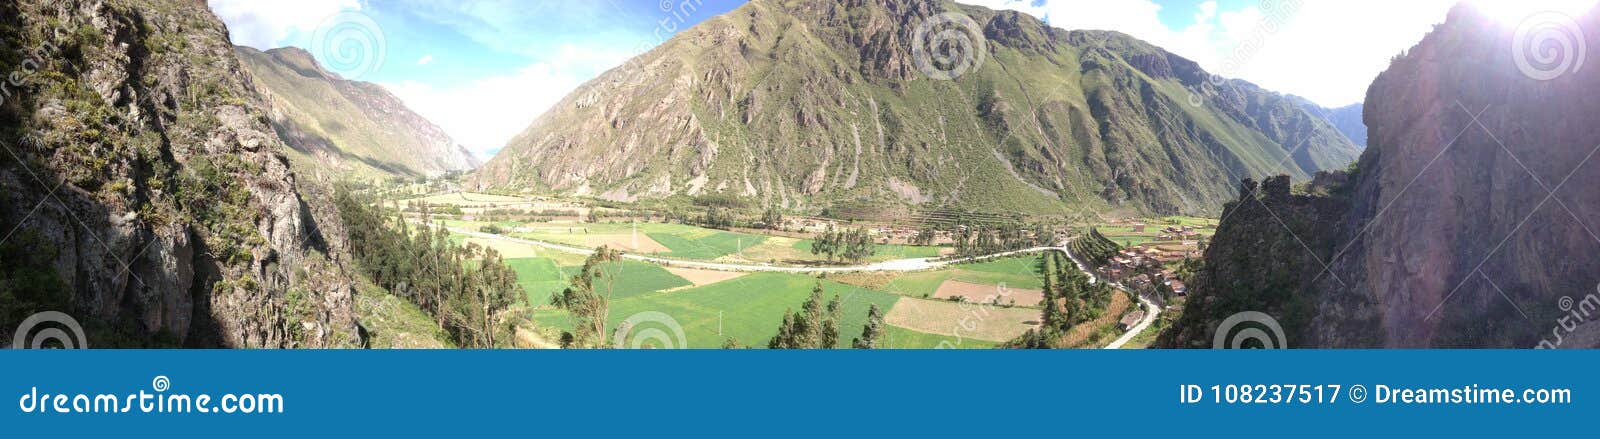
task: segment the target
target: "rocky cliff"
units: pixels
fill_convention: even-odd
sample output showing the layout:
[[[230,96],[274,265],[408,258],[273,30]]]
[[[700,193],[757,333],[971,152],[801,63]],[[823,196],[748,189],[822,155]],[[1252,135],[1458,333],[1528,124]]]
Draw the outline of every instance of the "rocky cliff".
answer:
[[[1370,141],[1354,172],[1325,175],[1303,195],[1272,195],[1272,191],[1248,195],[1229,205],[1180,322],[1162,336],[1167,346],[1209,347],[1218,322],[1238,311],[1264,311],[1282,321],[1292,347],[1533,347],[1564,334],[1564,321],[1600,284],[1600,228],[1600,192],[1591,183],[1600,180],[1600,167],[1591,160],[1600,144],[1600,126],[1590,121],[1600,108],[1600,69],[1573,67],[1600,55],[1600,46],[1583,37],[1600,29],[1600,14],[1592,12],[1576,19],[1545,15],[1508,23],[1486,17],[1470,6],[1459,6],[1424,40],[1395,60],[1368,90],[1364,118]],[[1541,23],[1566,34],[1525,32]]]
[[[346,80],[322,68],[310,53],[298,48],[283,48],[264,51],[240,46],[235,51],[268,97],[270,115],[275,129],[292,149],[288,155],[297,168],[327,172],[331,175],[369,177],[398,176],[437,176],[447,172],[471,170],[479,164],[473,156],[436,125],[407,108],[401,100],[377,84]]]
[[[359,345],[357,326],[351,314],[351,284],[337,257],[342,230],[323,199],[300,195],[316,188],[291,173],[284,146],[272,128],[266,101],[236,57],[223,24],[201,2],[142,0],[21,0],[0,3],[0,70],[9,75],[0,115],[0,231],[0,331],[11,332],[20,320],[37,311],[64,311],[83,324],[92,347],[135,346],[323,347]]]
[[[989,211],[1059,212],[1063,207],[1123,208],[1156,213],[1211,212],[1232,196],[1234,176],[1285,173],[1304,179],[1319,170],[1345,167],[1360,151],[1322,119],[1311,116],[1285,97],[1237,80],[1216,84],[1193,62],[1117,32],[1061,31],[1027,15],[930,0],[755,1],[680,33],[658,47],[578,88],[514,139],[475,176],[480,185],[512,190],[555,191],[623,200],[720,193],[794,207],[813,207],[848,202],[882,205],[947,205]]]

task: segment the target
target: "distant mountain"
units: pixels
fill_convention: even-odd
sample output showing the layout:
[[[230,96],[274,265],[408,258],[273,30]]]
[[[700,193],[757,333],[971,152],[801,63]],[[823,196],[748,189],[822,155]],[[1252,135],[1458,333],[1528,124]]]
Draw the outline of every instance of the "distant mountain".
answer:
[[[270,99],[272,124],[293,149],[291,156],[296,165],[328,170],[340,175],[371,177],[396,176],[437,176],[447,172],[471,170],[480,164],[474,157],[436,125],[407,108],[398,98],[377,84],[346,80],[323,69],[309,53],[299,48],[280,48],[263,52],[249,47],[237,47],[236,52]]]
[[[8,231],[0,243],[0,331],[10,331],[33,312],[66,312],[82,325],[90,347],[357,347],[362,342],[351,304],[354,281],[340,259],[343,228],[327,196],[311,195],[319,186],[296,175],[283,153],[288,150],[268,122],[267,104],[234,53],[225,26],[201,2],[145,0],[94,1],[16,0],[0,2],[0,47],[21,48],[0,54],[0,72],[26,72],[29,79],[0,103],[0,203],[0,229]]]
[[[1337,108],[1326,108],[1306,99],[1290,95],[1294,99],[1310,114],[1324,118],[1355,145],[1365,148],[1367,141],[1367,127],[1362,119],[1363,103],[1357,103]]]
[[[1600,193],[1600,164],[1594,160],[1600,141],[1600,125],[1592,121],[1600,109],[1600,69],[1575,67],[1584,59],[1600,59],[1600,44],[1582,44],[1581,33],[1542,33],[1537,46],[1519,44],[1516,19],[1509,23],[1484,16],[1470,6],[1459,6],[1421,42],[1393,61],[1368,90],[1364,119],[1371,143],[1352,173],[1322,174],[1304,195],[1292,194],[1286,181],[1272,179],[1258,191],[1246,183],[1239,200],[1228,205],[1180,320],[1162,335],[1160,345],[1210,348],[1218,323],[1240,311],[1263,311],[1279,320],[1292,347],[1534,347],[1544,341],[1564,347],[1596,347],[1600,328],[1568,317],[1583,307],[1591,307],[1600,274]],[[1569,23],[1557,17],[1540,29],[1600,29],[1600,13],[1593,11]],[[1545,51],[1520,54],[1516,51],[1532,47]]]
[[[1311,115],[1287,98],[1238,80],[1214,85],[1196,63],[1121,33],[1097,31],[1064,31],[1019,13],[930,0],[757,0],[677,34],[660,46],[582,86],[533,123],[475,175],[477,184],[501,189],[563,192],[621,200],[719,193],[794,207],[826,207],[845,203],[876,206],[951,206],[997,212],[1059,212],[1064,208],[1123,208],[1152,213],[1211,213],[1232,196],[1235,177],[1284,173],[1307,179],[1314,171],[1346,167],[1360,151],[1323,119]],[[952,47],[917,40],[920,35],[966,35],[970,68],[934,63]]]

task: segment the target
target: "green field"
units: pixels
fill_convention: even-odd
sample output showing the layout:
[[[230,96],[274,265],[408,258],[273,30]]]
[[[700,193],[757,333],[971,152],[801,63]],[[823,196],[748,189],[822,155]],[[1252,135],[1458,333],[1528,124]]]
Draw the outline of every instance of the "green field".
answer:
[[[690,259],[710,260],[738,252],[743,249],[758,245],[767,237],[764,236],[702,229],[693,233],[671,233],[667,232],[649,233],[649,237],[672,251],[658,254],[662,256]]]
[[[689,348],[719,348],[727,338],[735,338],[744,346],[763,347],[776,333],[784,313],[801,307],[818,281],[808,276],[773,273],[757,273],[729,281],[667,293],[646,294],[613,301],[608,320],[611,329],[635,314],[653,311],[671,316],[684,330]],[[822,281],[825,299],[839,295],[843,303],[839,347],[848,347],[851,339],[858,336],[865,322],[868,307],[875,303],[885,314],[891,309],[898,296],[829,281]],[[895,347],[932,348],[945,338],[896,328],[889,330],[901,340]],[[532,316],[538,324],[561,329],[571,328],[564,310],[538,310]]]
[[[506,264],[516,271],[519,283],[525,290],[530,305],[537,306],[549,303],[549,297],[567,287],[569,279],[580,271],[580,266],[558,267],[556,261],[548,258],[521,258],[506,260]],[[616,281],[612,289],[613,300],[690,285],[688,281],[677,276],[656,265],[642,262],[625,260],[606,264],[602,269],[604,273],[614,274]]]
[[[899,277],[888,283],[884,290],[892,293],[915,297],[931,297],[941,284],[947,280],[953,279],[980,284],[997,285],[1004,283],[1010,288],[1033,289],[1043,289],[1043,282],[1039,255],[1004,258],[986,262],[956,265],[939,270],[911,273]]]
[[[612,286],[612,300],[618,300],[678,287],[689,286],[690,282],[667,271],[660,266],[644,262],[628,260],[605,263],[601,268],[602,272],[614,278],[615,282]],[[570,279],[581,271],[581,266],[568,266],[560,268],[564,278]],[[597,286],[604,288],[605,278],[596,281]]]
[[[879,348],[904,349],[956,348],[964,349],[993,348],[997,343],[970,338],[958,338],[951,336],[938,335],[925,333],[890,325],[886,327],[885,339],[879,344]]]
[[[506,265],[513,269],[518,277],[518,282],[526,292],[529,304],[535,306],[548,303],[550,296],[566,287],[567,283],[566,277],[553,259],[545,258],[520,258],[505,260]]]

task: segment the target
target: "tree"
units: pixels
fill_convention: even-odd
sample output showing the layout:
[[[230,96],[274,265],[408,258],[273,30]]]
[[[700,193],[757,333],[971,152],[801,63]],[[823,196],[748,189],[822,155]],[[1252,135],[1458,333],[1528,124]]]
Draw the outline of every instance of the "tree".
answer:
[[[837,295],[824,306],[822,299],[822,288],[819,282],[814,288],[809,298],[802,306],[802,310],[797,313],[786,311],[777,335],[769,341],[768,347],[772,349],[830,349],[836,346],[838,339],[837,325],[842,311],[842,303]]]
[[[858,228],[846,232],[841,238],[844,247],[842,252],[843,258],[852,262],[858,262],[872,256],[876,253],[876,246],[872,241],[870,234],[863,228]]]
[[[822,234],[814,238],[811,245],[811,253],[814,255],[826,255],[830,264],[833,260],[834,256],[838,251],[838,234],[831,223]]]
[[[571,278],[571,286],[551,298],[551,304],[559,308],[567,309],[574,324],[573,334],[575,347],[597,348],[603,346],[609,309],[609,302],[614,290],[614,276],[603,269],[606,263],[613,262],[621,259],[621,252],[602,246],[587,258],[579,273]]]
[[[863,328],[862,337],[852,340],[852,346],[857,349],[877,349],[878,339],[881,338],[884,331],[884,318],[875,303],[869,307],[867,321]]]
[[[373,283],[416,305],[432,318],[459,346],[484,348],[498,345],[496,332],[502,329],[500,315],[525,296],[517,282],[515,272],[506,266],[498,253],[472,245],[462,246],[453,243],[448,231],[431,223],[432,209],[424,203],[417,205],[421,225],[414,230],[398,211],[393,216],[379,203],[366,196],[356,195],[348,185],[340,185],[335,191],[335,205],[349,235],[349,248],[357,266]]]
[[[936,230],[931,227],[924,227],[913,237],[912,244],[925,246],[930,245],[933,243],[936,237]]]
[[[783,216],[780,210],[777,206],[771,206],[763,213],[762,222],[766,229],[777,230],[782,226],[783,220]]]

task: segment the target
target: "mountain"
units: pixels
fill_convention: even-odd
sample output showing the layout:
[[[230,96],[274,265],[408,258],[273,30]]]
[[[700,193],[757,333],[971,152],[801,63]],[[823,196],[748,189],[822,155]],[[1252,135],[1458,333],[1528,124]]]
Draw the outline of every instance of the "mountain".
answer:
[[[1600,127],[1590,120],[1600,109],[1600,69],[1573,68],[1580,60],[1600,57],[1600,45],[1582,45],[1581,34],[1546,34],[1536,41],[1518,39],[1517,23],[1488,18],[1469,6],[1458,6],[1425,39],[1393,61],[1368,89],[1364,116],[1370,142],[1353,172],[1321,174],[1303,193],[1274,178],[1256,190],[1253,181],[1242,186],[1239,200],[1228,205],[1180,320],[1161,336],[1160,345],[1208,348],[1220,321],[1241,311],[1263,311],[1279,320],[1292,347],[1535,347],[1543,341],[1562,347],[1595,347],[1593,336],[1582,342],[1571,341],[1572,331],[1593,334],[1596,328],[1574,327],[1594,305],[1600,257],[1600,193],[1591,182],[1600,181],[1600,164],[1592,163],[1600,138]],[[1591,11],[1571,23],[1549,22],[1549,29],[1600,29],[1600,12]],[[1524,47],[1543,47],[1538,63],[1517,56]]]
[[[10,331],[35,311],[63,311],[82,324],[90,346],[307,347],[358,346],[360,339],[352,309],[352,280],[342,262],[343,227],[321,187],[296,176],[283,152],[288,150],[271,126],[265,98],[235,55],[226,28],[201,2],[141,0],[16,0],[0,4],[0,71],[12,72],[0,116],[0,230],[8,231],[0,241],[0,331]]]
[[[1291,95],[1308,113],[1324,118],[1355,145],[1364,148],[1367,142],[1367,128],[1362,118],[1364,106],[1361,102],[1342,107],[1334,108],[1326,108],[1306,99]]]
[[[297,167],[308,166],[342,175],[373,177],[394,176],[437,176],[448,172],[469,170],[480,165],[472,155],[437,126],[408,109],[400,100],[377,84],[346,80],[322,68],[310,53],[298,48],[284,48],[262,51],[247,47],[237,47],[236,52],[269,99],[273,127],[292,148],[290,156]]]
[[[1231,198],[1234,176],[1285,173],[1307,179],[1314,171],[1346,167],[1360,151],[1321,118],[1314,117],[1285,97],[1239,80],[1215,81],[1195,63],[1121,33],[1054,29],[1028,15],[942,1],[912,0],[756,0],[677,34],[660,46],[583,85],[535,121],[472,178],[480,186],[511,190],[563,192],[619,200],[719,193],[800,208],[839,205],[952,206],[989,211],[1060,212],[1064,208],[1125,208],[1154,213],[1211,212]]]

